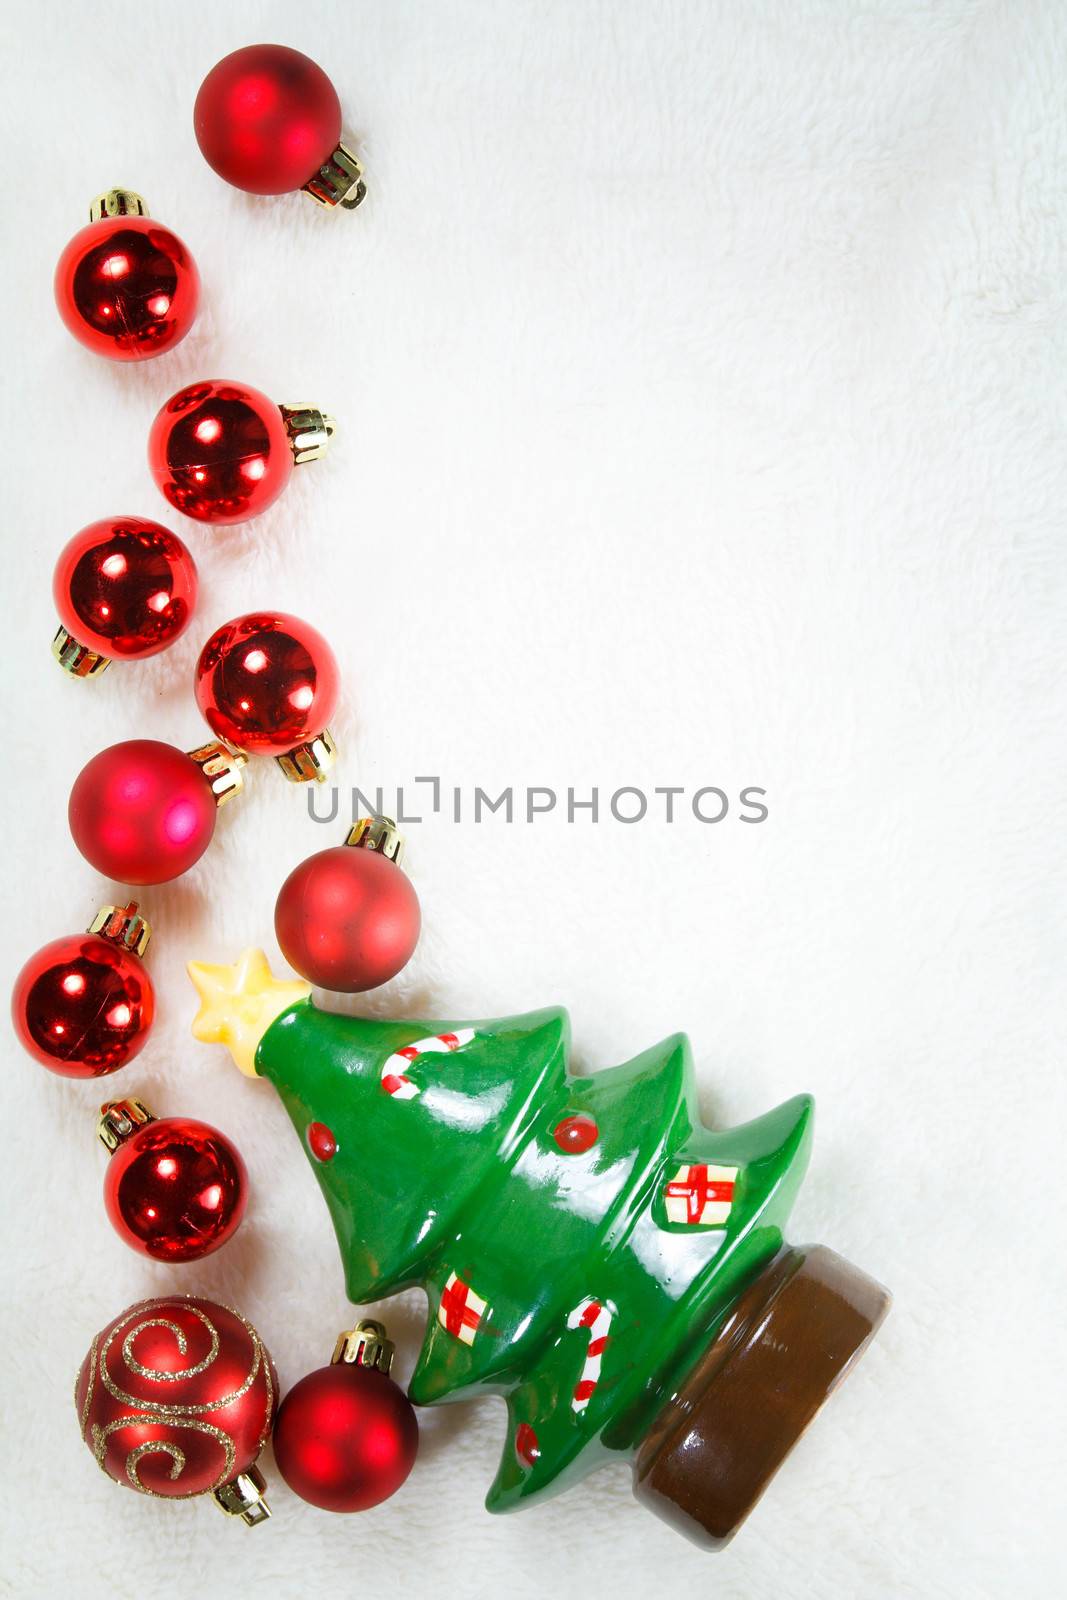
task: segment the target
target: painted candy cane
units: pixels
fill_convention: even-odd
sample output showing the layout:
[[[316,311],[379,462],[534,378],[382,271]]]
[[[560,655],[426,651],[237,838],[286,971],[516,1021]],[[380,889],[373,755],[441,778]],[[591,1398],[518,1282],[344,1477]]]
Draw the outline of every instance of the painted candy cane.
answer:
[[[568,1316],[567,1325],[569,1329],[587,1328],[591,1335],[582,1368],[580,1379],[574,1390],[571,1403],[574,1412],[581,1412],[586,1408],[600,1380],[602,1355],[608,1340],[608,1335],[614,1314],[607,1306],[592,1298],[586,1298],[577,1305]]]
[[[452,1033],[445,1033],[419,1040],[390,1055],[382,1068],[381,1083],[385,1092],[400,1099],[411,1099],[421,1092],[419,1086],[405,1074],[404,1068],[419,1056],[434,1053],[451,1053],[470,1043],[475,1035],[475,1030],[468,1028]]]

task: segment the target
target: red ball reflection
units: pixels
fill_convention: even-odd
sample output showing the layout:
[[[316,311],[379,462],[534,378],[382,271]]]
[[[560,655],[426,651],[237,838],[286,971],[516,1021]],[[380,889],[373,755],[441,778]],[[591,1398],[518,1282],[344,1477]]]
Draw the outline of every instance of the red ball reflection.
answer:
[[[312,626],[292,615],[277,612],[248,614],[224,625],[205,643],[196,668],[196,702],[215,734],[251,754],[283,754],[324,731],[336,708],[340,684],[337,664],[328,642]]]
[[[175,346],[191,328],[199,305],[200,282],[195,260],[177,235],[148,217],[125,216],[99,219],[78,232],[63,251],[56,268],[54,286],[57,309],[70,332],[88,349],[116,360],[139,360],[159,355]]]
[[[221,524],[239,523],[260,514],[283,492],[294,467],[294,457],[280,408],[259,390],[224,380],[211,380],[193,384],[174,395],[157,414],[150,433],[148,447],[149,466],[156,483],[169,503],[181,512],[200,521]]]
[[[104,518],[85,527],[68,542],[57,561],[53,581],[53,596],[60,621],[76,641],[101,655],[138,660],[163,650],[179,637],[191,619],[197,596],[197,571],[192,556],[181,540],[157,523],[140,517]]]
[[[243,1159],[229,1140],[215,1128],[194,1119],[168,1118],[147,1123],[122,1142],[113,1153],[105,1176],[104,1191],[106,1209],[113,1226],[131,1247],[154,1259],[175,1262],[197,1261],[225,1244],[238,1227],[245,1211],[247,1178]]]
[[[147,972],[137,955],[97,935],[81,934],[54,940],[29,959],[17,977],[12,996],[12,1020],[20,1041],[36,1060],[59,1075],[78,1078],[102,1077],[119,1069],[141,1050],[154,1017],[154,990]]]

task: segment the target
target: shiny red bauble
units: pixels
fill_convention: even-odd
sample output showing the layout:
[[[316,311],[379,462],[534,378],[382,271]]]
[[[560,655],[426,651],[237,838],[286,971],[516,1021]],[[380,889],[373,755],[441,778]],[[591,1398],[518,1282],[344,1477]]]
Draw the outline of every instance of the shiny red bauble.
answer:
[[[400,867],[375,850],[343,845],[318,852],[298,865],[283,883],[275,908],[275,931],[281,950],[292,967],[308,981],[331,990],[348,993],[361,992],[386,983],[404,967],[414,951],[420,934],[421,916],[416,892]]]
[[[204,645],[196,669],[196,701],[215,735],[249,753],[277,756],[322,733],[336,708],[339,692],[339,672],[332,649],[319,632],[300,618],[281,612],[258,612],[239,617],[219,628]]]
[[[277,1467],[290,1488],[305,1501],[331,1512],[357,1512],[375,1506],[397,1491],[411,1471],[418,1450],[418,1426],[413,1407],[404,1393],[385,1372],[355,1363],[339,1362],[308,1374],[291,1389],[280,1406],[272,1440]]]
[[[157,653],[172,644],[187,627],[196,604],[197,574],[193,557],[179,538],[154,521],[131,516],[106,518],[87,525],[69,541],[60,554],[53,576],[53,597],[61,623],[69,636],[66,647],[79,646],[97,658],[139,659]]]
[[[235,1311],[203,1298],[168,1296],[138,1302],[112,1321],[94,1338],[76,1379],[75,1404],[83,1439],[100,1467],[116,1482],[142,1493],[179,1500],[213,1492],[226,1509],[233,1509],[225,1490],[240,1475],[249,1472],[269,1434],[276,1409],[277,1379],[271,1358],[253,1326]]]
[[[226,1136],[208,1124],[189,1118],[172,1117],[145,1121],[120,1140],[110,1159],[104,1182],[105,1205],[109,1219],[120,1236],[133,1249],[156,1260],[174,1263],[197,1261],[223,1246],[238,1228],[246,1209],[247,1173],[240,1154]]]
[[[54,281],[56,303],[64,323],[77,340],[95,353],[123,361],[147,359],[170,350],[188,333],[197,313],[200,289],[199,275],[193,257],[177,235],[145,215],[100,216],[74,236],[59,259]]]
[[[201,85],[194,107],[194,129],[202,154],[214,170],[234,187],[257,194],[276,195],[299,189],[327,162],[341,140],[341,105],[330,79],[314,61],[297,51],[280,45],[260,44],[239,49],[218,62]]]
[[[176,878],[190,868],[206,850],[216,826],[217,802],[199,764],[189,755],[161,741],[139,739],[116,744],[98,753],[86,764],[72,786],[67,817],[73,839],[83,856],[102,874],[120,882],[134,885],[157,884]]]
[[[88,1079],[112,1074],[140,1053],[154,1018],[155,1000],[152,982],[138,955],[120,941],[99,933],[90,932],[56,939],[35,953],[24,965],[15,982],[12,998],[12,1018],[16,1033],[27,1051],[46,1068],[65,1077]]]
[[[293,449],[281,408],[256,388],[226,380],[204,380],[185,387],[164,404],[152,424],[148,446],[149,469],[162,494],[175,509],[196,520],[216,524],[241,523],[261,513],[277,499],[287,485],[295,463]]]

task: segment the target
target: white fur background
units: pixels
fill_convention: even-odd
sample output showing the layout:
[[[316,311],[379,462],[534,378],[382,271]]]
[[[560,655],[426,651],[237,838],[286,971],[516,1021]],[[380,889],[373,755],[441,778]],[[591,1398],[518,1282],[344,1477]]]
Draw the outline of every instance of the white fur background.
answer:
[[[767,823],[562,821],[454,823],[446,812],[407,829],[426,932],[412,965],[374,1007],[470,1018],[565,1001],[583,1070],[618,1061],[679,1026],[693,1037],[707,1117],[729,1125],[805,1088],[819,1100],[815,1156],[791,1232],[832,1245],[892,1286],[897,1302],[882,1337],[810,1433],[728,1553],[705,1557],[635,1505],[622,1469],[517,1517],[490,1519],[481,1506],[504,1435],[496,1402],[427,1413],[417,1470],[398,1499],[361,1519],[331,1519],[292,1498],[271,1465],[273,1521],[250,1534],[202,1502],[165,1507],[110,1486],[78,1440],[70,1384],[93,1333],[133,1300],[172,1288],[232,1300],[260,1327],[287,1384],[324,1360],[349,1316],[329,1221],[279,1102],[188,1035],[194,1003],[183,965],[271,941],[274,894],[292,864],[345,833],[308,820],[305,795],[261,761],[200,865],[179,884],[144,893],[162,1012],[148,1048],[122,1077],[94,1087],[49,1077],[10,1044],[5,1056],[4,1574],[13,1595],[523,1596],[700,1592],[722,1599],[1053,1595],[1063,1391],[1064,529],[1067,12],[1059,0],[552,0],[545,4],[285,2],[4,4],[5,336],[6,973],[111,896],[68,839],[66,793],[82,762],[114,739],[151,733],[190,748],[203,736],[190,689],[198,646],[217,623],[256,605],[295,610],[327,632],[344,666],[340,783],[550,786],[767,788]],[[202,569],[201,613],[171,652],[86,685],[66,681],[50,659],[52,562],[73,530],[111,511],[140,511],[179,527],[148,478],[144,438],[161,400],[196,376],[229,376],[332,409],[342,425],[327,461],[301,470],[281,504],[242,529],[180,525]],[[226,188],[198,156],[190,115],[200,78],[229,49],[264,38],[303,47],[333,74],[366,165],[371,197],[358,214],[325,215],[302,196],[263,201]],[[104,1217],[94,1111],[107,1091],[218,1122],[245,1152],[255,1192],[238,1239],[199,1268],[157,1269],[123,1247]],[[133,185],[196,252],[206,291],[198,325],[176,353],[134,368],[99,361],[68,338],[51,304],[52,265],[96,191]],[[422,1298],[388,1308],[406,1372],[418,1347]]]

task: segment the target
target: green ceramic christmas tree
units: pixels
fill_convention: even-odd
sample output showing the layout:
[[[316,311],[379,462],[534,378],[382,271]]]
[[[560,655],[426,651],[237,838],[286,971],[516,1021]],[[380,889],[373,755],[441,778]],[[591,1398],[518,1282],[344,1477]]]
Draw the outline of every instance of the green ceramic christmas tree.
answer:
[[[812,1102],[802,1095],[740,1128],[712,1133],[699,1120],[687,1039],[679,1034],[621,1066],[580,1078],[567,1071],[568,1023],[561,1009],[478,1023],[385,1022],[336,1015],[313,1006],[306,983],[274,981],[262,953],[250,950],[234,967],[190,966],[203,1001],[194,1029],[198,1038],[228,1043],[240,1067],[275,1084],[315,1170],[339,1238],[349,1298],[361,1304],[422,1283],[431,1303],[427,1335],[409,1390],[420,1405],[489,1393],[508,1399],[508,1437],[487,1505],[496,1512],[569,1485],[608,1459],[634,1458],[638,1494],[706,1544],[727,1539],[831,1386],[865,1343],[885,1310],[885,1292],[827,1250],[785,1248],[782,1232],[810,1154]]]

